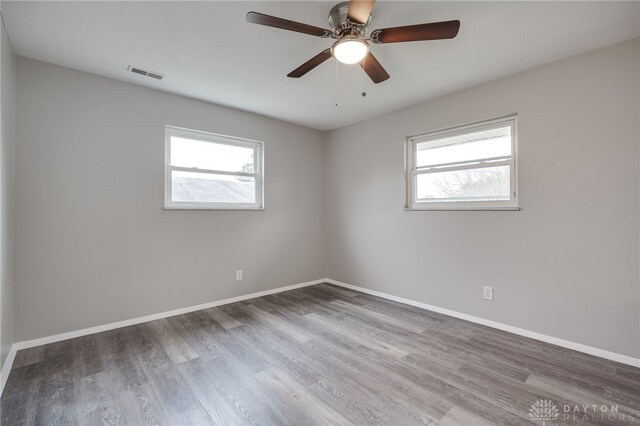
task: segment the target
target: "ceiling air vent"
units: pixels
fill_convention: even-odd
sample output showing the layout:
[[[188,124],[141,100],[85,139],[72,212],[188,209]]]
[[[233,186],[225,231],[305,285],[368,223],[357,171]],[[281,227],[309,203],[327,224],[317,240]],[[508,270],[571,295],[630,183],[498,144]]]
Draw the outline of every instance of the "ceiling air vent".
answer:
[[[151,71],[146,70],[132,66],[131,65],[128,67],[128,71],[145,76],[159,80],[162,80],[164,76],[161,74]]]

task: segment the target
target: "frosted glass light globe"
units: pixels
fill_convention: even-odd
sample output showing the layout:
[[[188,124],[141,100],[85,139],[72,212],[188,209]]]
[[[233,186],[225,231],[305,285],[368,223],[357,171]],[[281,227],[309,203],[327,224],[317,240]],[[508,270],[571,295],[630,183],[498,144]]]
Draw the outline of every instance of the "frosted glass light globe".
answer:
[[[354,64],[361,61],[367,54],[369,49],[366,41],[359,39],[345,38],[335,43],[332,48],[332,54],[337,60],[345,64]]]

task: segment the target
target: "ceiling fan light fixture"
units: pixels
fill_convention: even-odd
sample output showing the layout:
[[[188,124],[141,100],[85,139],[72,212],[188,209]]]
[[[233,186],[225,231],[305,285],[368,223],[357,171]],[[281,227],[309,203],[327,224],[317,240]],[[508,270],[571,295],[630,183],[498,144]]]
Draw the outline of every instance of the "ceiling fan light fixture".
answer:
[[[338,41],[332,46],[331,51],[332,55],[339,61],[345,64],[354,64],[360,62],[367,54],[369,50],[369,47],[366,41],[362,39],[353,37],[345,37]]]

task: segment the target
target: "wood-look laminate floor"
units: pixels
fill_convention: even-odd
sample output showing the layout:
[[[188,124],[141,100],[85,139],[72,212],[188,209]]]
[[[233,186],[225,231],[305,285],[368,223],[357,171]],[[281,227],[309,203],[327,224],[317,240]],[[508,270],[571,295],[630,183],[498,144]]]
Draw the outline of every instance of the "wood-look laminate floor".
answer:
[[[305,425],[318,424],[446,425],[543,424],[530,416],[533,403],[544,398],[559,411],[549,411],[546,424],[603,424],[640,425],[640,369],[605,360],[409,306],[330,285],[322,284],[30,349],[19,352],[1,400],[1,425],[114,424],[162,424],[166,425],[247,424]]]

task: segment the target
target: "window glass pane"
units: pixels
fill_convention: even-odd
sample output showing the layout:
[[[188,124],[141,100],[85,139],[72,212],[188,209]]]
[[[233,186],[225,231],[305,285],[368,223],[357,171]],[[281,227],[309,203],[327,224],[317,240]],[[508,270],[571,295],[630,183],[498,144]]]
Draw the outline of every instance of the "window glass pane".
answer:
[[[511,156],[511,127],[508,126],[499,128],[475,132],[461,135],[418,143],[416,145],[416,163],[417,167],[431,166],[441,164],[469,161],[495,157],[507,156]]]
[[[183,138],[183,137],[171,136],[171,165],[174,166],[215,170],[233,172],[237,172],[254,173],[254,163],[253,148],[229,145]]]
[[[172,202],[179,202],[227,203],[255,203],[256,187],[255,177],[225,175],[177,171],[172,171],[171,179],[172,189]]]
[[[445,201],[477,201],[510,200],[510,166],[502,166],[421,174],[417,175],[416,184],[416,202]]]

